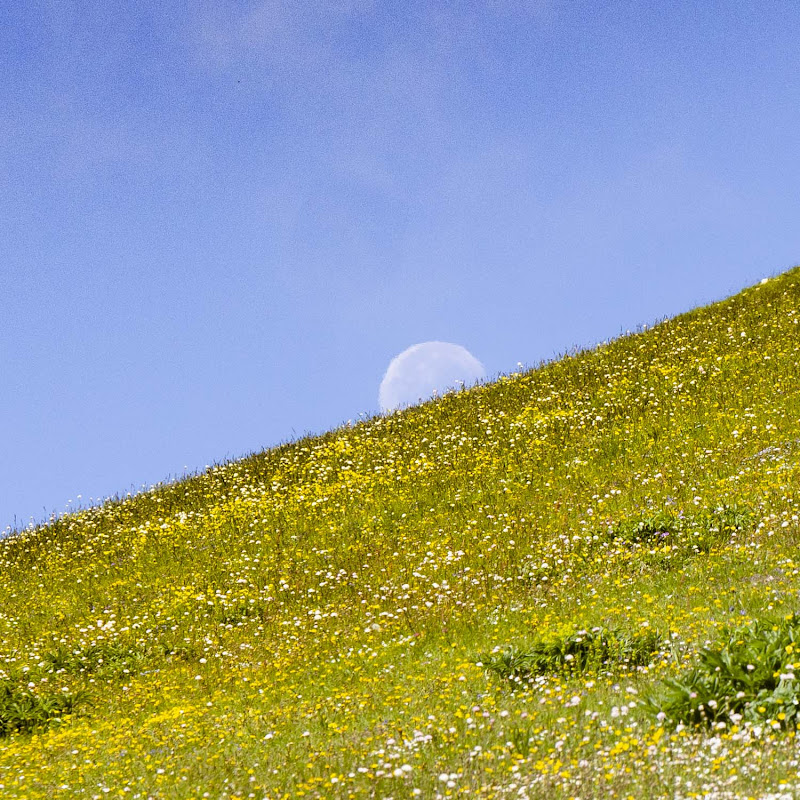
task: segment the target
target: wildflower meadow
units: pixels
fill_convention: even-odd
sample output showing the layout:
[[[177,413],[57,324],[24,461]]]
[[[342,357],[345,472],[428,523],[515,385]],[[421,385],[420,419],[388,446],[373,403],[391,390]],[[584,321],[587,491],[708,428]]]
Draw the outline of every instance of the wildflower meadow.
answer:
[[[800,322],[799,267],[725,300],[523,372],[211,468],[202,474],[55,519],[0,541],[0,797],[6,798],[523,798],[789,798],[800,796]]]

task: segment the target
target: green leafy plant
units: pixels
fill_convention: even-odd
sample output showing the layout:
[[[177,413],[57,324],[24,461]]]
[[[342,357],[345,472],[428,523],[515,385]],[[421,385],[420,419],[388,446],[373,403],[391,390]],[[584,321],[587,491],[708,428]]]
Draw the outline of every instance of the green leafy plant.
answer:
[[[800,701],[800,682],[794,672],[800,673],[800,615],[795,613],[778,622],[757,621],[747,626],[726,630],[717,646],[700,649],[694,665],[680,677],[663,681],[661,692],[647,699],[650,708],[661,719],[673,724],[680,723],[697,726],[708,726],[719,722],[730,723],[772,721],[784,728],[797,726]]]
[[[680,514],[662,510],[646,517],[622,520],[610,529],[610,538],[623,540],[638,543],[663,540],[680,530],[683,518]]]
[[[46,727],[52,723],[75,713],[80,706],[88,704],[88,695],[85,691],[69,692],[50,692],[42,694],[33,691],[29,688],[9,681],[0,683],[0,738],[16,732],[27,733],[39,728]]]
[[[751,524],[752,512],[747,507],[736,505],[729,506],[721,505],[714,508],[706,508],[694,513],[677,512],[669,510],[660,510],[649,516],[622,520],[610,529],[611,539],[621,539],[634,543],[672,543],[676,537],[682,538],[684,544],[694,548],[696,552],[708,552],[713,545],[725,541],[733,534],[746,529]]]
[[[42,655],[42,661],[46,668],[56,672],[62,671],[72,674],[95,674],[99,677],[105,678],[137,671],[145,659],[145,653],[139,648],[119,642],[100,642],[81,648],[71,649],[62,645]]]
[[[661,643],[660,635],[651,631],[632,635],[616,630],[598,627],[589,630],[581,630],[558,639],[537,641],[525,650],[510,648],[498,653],[481,655],[480,661],[485,667],[503,679],[521,683],[539,675],[564,672],[579,674],[609,670],[624,666],[632,667],[645,665],[651,662]]]
[[[616,544],[622,543],[629,546],[639,554],[643,563],[665,569],[673,568],[696,556],[710,553],[713,548],[727,544],[734,535],[748,529],[751,525],[752,513],[749,508],[737,505],[721,505],[687,513],[664,509],[643,517],[623,519],[610,527],[603,538]]]

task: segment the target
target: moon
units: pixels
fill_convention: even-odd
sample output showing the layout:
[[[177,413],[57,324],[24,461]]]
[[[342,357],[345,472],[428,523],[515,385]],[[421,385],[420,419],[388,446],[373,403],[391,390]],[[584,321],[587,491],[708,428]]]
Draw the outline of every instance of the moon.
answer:
[[[381,382],[379,390],[379,404],[382,412],[388,412],[418,403],[444,391],[463,385],[471,385],[485,376],[485,368],[467,349],[459,345],[440,341],[431,341],[413,345],[392,359]]]

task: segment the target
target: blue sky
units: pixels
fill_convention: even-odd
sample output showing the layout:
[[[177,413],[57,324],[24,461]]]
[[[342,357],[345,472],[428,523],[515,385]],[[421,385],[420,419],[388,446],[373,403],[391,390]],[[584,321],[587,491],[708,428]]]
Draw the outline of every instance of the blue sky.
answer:
[[[0,53],[0,303],[0,528],[154,482],[377,411],[378,384],[391,358],[417,341],[438,340],[464,345],[494,374],[516,369],[730,294],[800,262],[800,83],[796,55],[800,32],[800,6],[792,2],[610,2],[493,0],[482,3],[279,2],[101,3],[46,0],[0,5],[4,45]]]

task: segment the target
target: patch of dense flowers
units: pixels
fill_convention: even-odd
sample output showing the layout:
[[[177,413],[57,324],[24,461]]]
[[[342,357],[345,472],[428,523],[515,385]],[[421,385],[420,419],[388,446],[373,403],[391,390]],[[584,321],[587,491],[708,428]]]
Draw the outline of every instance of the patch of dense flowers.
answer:
[[[646,699],[666,680],[681,680],[702,648],[713,648],[722,632],[794,612],[800,579],[797,551],[800,515],[800,271],[795,270],[720,303],[496,382],[210,468],[202,475],[72,514],[0,541],[0,680],[11,700],[44,710],[34,725],[10,723],[0,739],[0,793],[4,797],[371,797],[622,797],[657,792],[669,796],[767,796],[800,791],[798,750],[792,729],[744,718],[723,728],[672,725],[649,714]],[[474,659],[476,653],[528,652],[526,642],[561,642],[593,628],[661,642],[657,658],[612,659],[611,669],[535,669],[524,682],[499,681]],[[85,698],[70,708],[52,705],[60,697]]]

